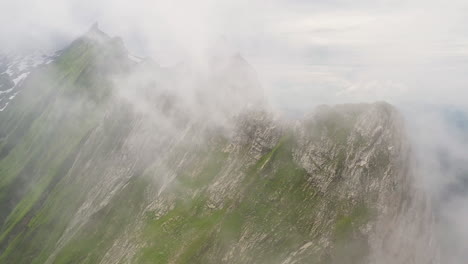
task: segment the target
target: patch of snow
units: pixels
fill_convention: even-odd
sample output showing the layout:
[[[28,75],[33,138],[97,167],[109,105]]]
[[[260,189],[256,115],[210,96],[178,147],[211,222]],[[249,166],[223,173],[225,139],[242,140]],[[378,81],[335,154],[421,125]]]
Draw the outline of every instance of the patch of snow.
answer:
[[[141,63],[139,62],[143,61],[143,58],[141,58],[131,54],[128,54],[128,58],[133,61],[137,63]]]
[[[40,53],[40,52],[36,52],[32,54],[21,58],[21,57],[16,60],[17,66],[16,66],[20,73],[28,69],[37,67],[38,66],[42,64],[44,64],[45,61],[48,57],[45,55]]]
[[[23,80],[29,75],[29,72],[26,72],[19,75],[19,76],[14,79],[13,80],[15,86]]]
[[[3,73],[7,73],[11,78],[16,74],[22,73],[26,71],[30,71],[32,69],[44,64],[49,63],[53,61],[53,57],[44,54],[40,52],[35,52],[35,53],[25,56],[20,55],[12,56],[7,57],[7,61],[6,65],[8,65],[7,70]]]
[[[4,111],[8,105],[9,103],[8,101],[4,106],[4,107],[0,109],[0,112]]]
[[[0,91],[0,95],[5,93],[6,94],[11,92],[14,88],[10,88],[10,89],[4,91]]]
[[[9,101],[10,100],[14,99],[19,92],[18,90],[17,92],[13,94],[13,95],[9,97]]]
[[[12,65],[10,65],[5,72],[7,74],[11,77],[13,74],[14,73],[12,69]]]
[[[29,65],[29,62],[26,60],[22,60],[24,61],[20,61],[17,65],[17,68],[19,72],[21,72],[27,69]]]
[[[45,63],[45,62],[48,58],[48,57],[44,55],[39,55],[41,56],[37,56],[33,58],[32,58],[30,66],[34,68],[40,65]]]
[[[9,89],[4,91],[0,91],[0,95],[4,94],[6,95],[0,97],[3,102],[11,100],[15,98],[20,91],[15,91],[15,94],[10,94],[27,78],[32,70],[42,65],[49,64],[54,61],[58,53],[56,53],[53,55],[46,55],[39,51],[25,56],[21,54],[17,55],[13,54],[0,57],[0,63],[3,69],[7,69],[1,74],[7,74],[9,78],[13,83],[13,87]],[[2,112],[7,107],[9,102],[5,102],[7,103],[0,109]],[[10,87],[3,87],[3,89]]]

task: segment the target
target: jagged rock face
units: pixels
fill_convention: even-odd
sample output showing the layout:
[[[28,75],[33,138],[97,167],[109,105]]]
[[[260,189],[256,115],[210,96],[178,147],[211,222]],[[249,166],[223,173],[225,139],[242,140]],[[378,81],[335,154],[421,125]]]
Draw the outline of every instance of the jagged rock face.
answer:
[[[224,70],[204,80],[204,84],[217,84],[226,78],[227,95],[236,94],[235,102],[211,116],[219,101],[195,113],[197,104],[184,104],[180,92],[168,88],[179,81],[181,71],[139,64],[129,58],[120,40],[110,38],[94,27],[86,36],[76,41],[49,65],[33,73],[14,105],[0,115],[0,205],[1,211],[0,262],[5,263],[352,263],[434,263],[434,243],[431,237],[431,207],[422,194],[412,187],[409,146],[406,141],[401,117],[393,107],[385,103],[321,107],[304,120],[293,122],[285,120],[262,107],[238,103],[244,91],[251,94],[257,83],[233,82],[243,76],[250,76],[252,69],[242,69],[246,63],[237,57],[225,68],[242,67],[233,76]],[[140,66],[155,74],[143,84],[129,80]],[[205,95],[212,87],[201,87],[200,94]]]
[[[366,260],[370,263],[436,263],[437,255],[437,246],[432,232],[434,221],[433,213],[427,198],[421,191],[415,188],[414,183],[409,144],[404,133],[402,117],[394,108],[386,104],[376,104],[371,106],[359,105],[352,106],[346,105],[330,108],[324,107],[318,110],[312,121],[307,121],[307,125],[320,131],[312,133],[300,125],[301,145],[305,146],[297,155],[297,160],[313,175],[317,175],[314,180],[323,192],[335,193],[341,199],[349,200],[353,204],[364,203],[374,215],[373,219],[359,229],[366,236],[370,254]],[[331,189],[336,182],[345,182],[337,189]],[[430,249],[433,254],[426,253]]]

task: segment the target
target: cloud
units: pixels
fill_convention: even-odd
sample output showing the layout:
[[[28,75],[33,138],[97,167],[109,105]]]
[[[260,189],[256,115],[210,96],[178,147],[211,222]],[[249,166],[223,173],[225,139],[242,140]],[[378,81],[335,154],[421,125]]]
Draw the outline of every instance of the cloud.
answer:
[[[99,21],[102,28],[112,35],[122,35],[130,50],[139,55],[151,56],[162,64],[173,64],[188,57],[201,60],[219,45],[220,38],[231,45],[231,49],[240,51],[258,71],[272,101],[278,106],[291,107],[304,96],[309,97],[309,102],[318,103],[322,100],[328,103],[342,102],[363,98],[367,100],[383,99],[398,103],[402,97],[431,102],[435,101],[452,104],[463,104],[458,92],[466,89],[468,79],[462,70],[468,65],[468,40],[466,14],[468,2],[455,0],[449,4],[438,1],[365,0],[305,1],[256,0],[224,1],[204,0],[195,2],[179,0],[174,1],[72,0],[20,0],[16,1],[3,1],[0,5],[0,49],[22,48],[56,49],[86,30],[95,21]],[[280,91],[286,86],[298,92],[290,96],[288,106],[281,102],[283,95]],[[395,88],[387,88],[383,94],[376,83],[395,84]]]
[[[446,107],[421,105],[417,108],[413,105],[402,108],[407,120],[406,124],[412,146],[412,150],[415,161],[413,165],[417,187],[424,190],[433,207],[433,213],[437,220],[433,231],[438,238],[437,242],[441,248],[441,263],[462,263],[467,258],[468,232],[466,221],[468,214],[468,194],[467,190],[468,154],[467,149],[468,139],[467,135],[468,113],[467,109],[457,109]]]

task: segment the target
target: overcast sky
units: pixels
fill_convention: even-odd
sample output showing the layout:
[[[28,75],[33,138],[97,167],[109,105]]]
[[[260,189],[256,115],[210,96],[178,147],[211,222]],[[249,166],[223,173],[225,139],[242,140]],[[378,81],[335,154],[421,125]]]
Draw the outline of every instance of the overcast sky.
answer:
[[[383,100],[398,103],[409,102],[466,105],[468,95],[468,1],[452,0],[415,0],[411,1],[395,0],[300,0],[280,1],[276,0],[190,1],[173,0],[169,1],[115,0],[0,0],[0,49],[5,50],[19,49],[23,50],[32,49],[53,50],[59,48],[88,29],[93,22],[98,21],[102,30],[113,36],[121,36],[131,52],[137,55],[151,57],[166,66],[187,58],[202,59],[213,50],[226,45],[242,54],[257,69],[261,81],[272,103],[290,109],[312,108],[315,104]]]

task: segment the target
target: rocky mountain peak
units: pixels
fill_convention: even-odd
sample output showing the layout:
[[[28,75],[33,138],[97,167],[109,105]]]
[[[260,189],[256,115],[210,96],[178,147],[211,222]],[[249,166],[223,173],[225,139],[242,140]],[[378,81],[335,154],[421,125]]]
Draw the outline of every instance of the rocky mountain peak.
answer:
[[[91,39],[95,41],[102,42],[110,39],[109,35],[108,35],[101,30],[97,22],[95,22],[84,35],[84,37]]]

